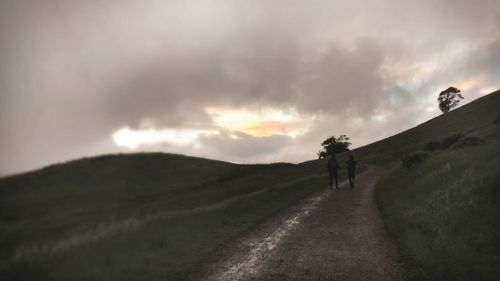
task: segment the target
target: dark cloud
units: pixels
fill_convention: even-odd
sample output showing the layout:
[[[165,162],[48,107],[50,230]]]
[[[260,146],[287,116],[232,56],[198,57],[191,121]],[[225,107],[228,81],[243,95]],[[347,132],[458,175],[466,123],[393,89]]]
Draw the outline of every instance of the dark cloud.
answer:
[[[480,47],[469,53],[467,57],[464,59],[465,63],[458,66],[461,68],[461,72],[465,72],[471,74],[484,72],[489,74],[494,77],[498,74],[500,74],[500,35],[496,38],[492,38],[492,42]]]
[[[308,48],[299,51],[292,41],[275,39],[247,41],[243,46],[222,48],[222,53],[209,53],[192,58],[179,58],[158,62],[149,69],[132,72],[131,77],[127,77],[107,96],[103,98],[103,103],[107,105],[110,112],[120,120],[127,120],[130,124],[146,117],[161,118],[166,126],[181,126],[183,121],[203,120],[203,108],[208,105],[224,105],[241,106],[248,105],[295,106],[302,112],[313,114],[319,112],[341,113],[347,110],[361,115],[368,114],[382,100],[383,84],[378,72],[384,57],[383,49],[372,40],[365,39],[357,43],[354,50],[345,50],[331,42],[326,51],[319,52]]]

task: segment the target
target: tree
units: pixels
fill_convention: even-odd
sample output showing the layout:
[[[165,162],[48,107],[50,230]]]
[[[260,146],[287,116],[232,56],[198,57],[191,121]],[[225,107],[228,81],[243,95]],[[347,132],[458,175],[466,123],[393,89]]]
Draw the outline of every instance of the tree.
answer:
[[[334,154],[346,151],[349,151],[349,147],[351,144],[349,141],[350,138],[345,135],[341,135],[337,138],[334,136],[330,137],[322,142],[321,144],[323,148],[323,149],[317,153],[320,159],[323,158],[330,156]]]
[[[457,106],[460,101],[464,97],[459,93],[462,92],[458,89],[454,87],[449,87],[449,88],[445,90],[440,93],[438,98],[439,106],[440,110],[444,113],[448,112],[453,108]]]

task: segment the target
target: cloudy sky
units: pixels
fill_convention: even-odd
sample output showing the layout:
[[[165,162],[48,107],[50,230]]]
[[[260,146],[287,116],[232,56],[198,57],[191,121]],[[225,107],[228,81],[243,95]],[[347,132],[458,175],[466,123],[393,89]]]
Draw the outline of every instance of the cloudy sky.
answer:
[[[286,0],[171,0],[0,0],[0,174],[20,172],[79,157],[118,152],[159,151],[187,154],[242,163],[285,161],[298,162],[313,159],[321,141],[331,135],[346,134],[351,137],[354,148],[387,137],[438,115],[437,94],[450,85],[462,89],[467,103],[500,87],[500,2],[496,0],[419,0],[412,1],[390,0],[310,0],[306,1]]]

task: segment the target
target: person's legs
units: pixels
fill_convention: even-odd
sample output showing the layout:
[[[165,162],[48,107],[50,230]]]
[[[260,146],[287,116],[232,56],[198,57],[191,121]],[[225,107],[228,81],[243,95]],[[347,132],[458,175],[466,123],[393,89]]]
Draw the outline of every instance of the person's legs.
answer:
[[[335,180],[336,188],[338,189],[339,188],[338,185],[338,176],[337,171],[334,172]]]
[[[349,181],[351,188],[354,188],[354,184],[355,176],[354,171],[351,169],[349,169],[348,172]]]
[[[332,176],[333,176],[331,171],[329,171],[329,179],[330,189],[332,189],[332,185],[333,183],[332,180],[333,182]]]

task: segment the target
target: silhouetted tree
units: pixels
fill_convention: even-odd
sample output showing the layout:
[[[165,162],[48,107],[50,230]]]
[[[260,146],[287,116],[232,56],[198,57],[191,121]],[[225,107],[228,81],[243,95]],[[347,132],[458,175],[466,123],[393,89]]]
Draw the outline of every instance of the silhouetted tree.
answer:
[[[457,106],[460,101],[464,97],[459,93],[462,92],[458,89],[454,87],[449,87],[449,88],[441,92],[438,97],[439,107],[442,112],[445,113],[449,111],[453,108]]]
[[[326,157],[330,156],[334,154],[346,151],[349,151],[349,147],[351,144],[349,141],[350,138],[345,135],[341,135],[337,138],[334,136],[330,137],[322,142],[321,144],[323,148],[322,150],[317,153],[320,159]]]

